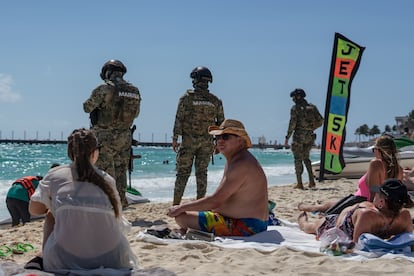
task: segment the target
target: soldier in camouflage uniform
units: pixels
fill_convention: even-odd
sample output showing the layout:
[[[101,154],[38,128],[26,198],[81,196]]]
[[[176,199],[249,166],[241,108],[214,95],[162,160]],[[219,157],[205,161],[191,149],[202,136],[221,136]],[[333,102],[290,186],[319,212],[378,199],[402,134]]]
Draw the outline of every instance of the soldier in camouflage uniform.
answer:
[[[173,150],[177,152],[176,175],[173,204],[176,205],[180,204],[187,182],[192,170],[193,162],[195,162],[195,171],[197,187],[197,199],[204,197],[206,193],[207,183],[207,170],[210,158],[214,151],[214,145],[212,136],[208,134],[208,127],[212,125],[220,125],[224,120],[224,112],[221,100],[209,92],[207,83],[212,82],[212,76],[210,70],[205,67],[196,67],[190,74],[193,84],[194,90],[190,89],[180,98],[178,105],[173,132]],[[182,142],[178,150],[178,136],[182,136]]]
[[[315,187],[314,176],[312,170],[311,161],[309,155],[312,147],[316,138],[314,130],[320,127],[324,121],[316,106],[308,103],[305,99],[306,95],[304,89],[295,89],[290,95],[295,104],[291,109],[290,114],[290,121],[285,141],[285,145],[288,146],[288,141],[293,132],[293,141],[291,147],[294,156],[294,160],[297,182],[297,184],[294,188],[304,189],[302,181],[303,163],[305,164],[309,177],[309,188]]]
[[[100,153],[96,166],[105,171],[115,178],[117,187],[123,207],[129,206],[126,198],[127,178],[127,173],[132,137],[130,129],[135,118],[139,115],[141,98],[138,88],[122,79],[127,70],[123,63],[118,60],[110,60],[104,64],[100,75],[105,84],[100,85],[92,91],[91,95],[83,104],[84,111],[90,113],[91,127],[98,139],[101,146]]]

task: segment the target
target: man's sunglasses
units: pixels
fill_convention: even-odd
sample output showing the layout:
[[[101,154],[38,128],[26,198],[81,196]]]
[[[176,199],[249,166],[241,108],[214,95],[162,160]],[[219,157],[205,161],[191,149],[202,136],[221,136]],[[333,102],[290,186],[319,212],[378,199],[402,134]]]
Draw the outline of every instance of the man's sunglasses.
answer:
[[[224,139],[222,140],[226,141],[232,136],[236,136],[238,135],[230,134],[223,134],[221,135],[216,135],[215,138],[217,140]]]

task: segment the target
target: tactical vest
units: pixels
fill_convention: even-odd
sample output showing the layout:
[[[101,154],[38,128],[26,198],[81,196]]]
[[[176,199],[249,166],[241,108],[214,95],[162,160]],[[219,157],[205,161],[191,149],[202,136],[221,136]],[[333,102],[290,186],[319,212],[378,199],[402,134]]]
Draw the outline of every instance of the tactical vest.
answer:
[[[27,177],[23,177],[16,180],[12,185],[16,185],[20,184],[22,186],[27,190],[29,199],[33,194],[35,191],[35,185],[31,182],[34,180],[38,181],[38,178],[34,176],[25,176]]]
[[[113,107],[114,125],[113,127],[119,129],[129,129],[133,123],[134,119],[139,115],[141,98],[140,94],[139,89],[128,83],[124,83],[116,85],[116,92],[113,99],[114,99]]]
[[[297,104],[295,107],[296,116],[297,120],[296,125],[296,130],[308,130],[312,131],[321,126],[323,122],[323,119],[315,105],[306,102],[303,104]]]
[[[110,130],[118,129],[125,130],[130,128],[134,120],[138,115],[140,111],[140,105],[141,97],[138,89],[129,83],[125,82],[117,85],[109,84],[102,85],[95,89],[93,93],[98,101],[103,102],[101,105],[90,113],[91,123],[93,127],[104,129],[112,129]]]
[[[201,136],[205,135],[206,136],[208,135],[207,131],[209,126],[216,124],[215,119],[216,121],[217,111],[219,100],[215,96],[211,94],[207,91],[200,91],[188,90],[186,94],[185,115],[185,119],[183,123],[183,127],[184,135]]]

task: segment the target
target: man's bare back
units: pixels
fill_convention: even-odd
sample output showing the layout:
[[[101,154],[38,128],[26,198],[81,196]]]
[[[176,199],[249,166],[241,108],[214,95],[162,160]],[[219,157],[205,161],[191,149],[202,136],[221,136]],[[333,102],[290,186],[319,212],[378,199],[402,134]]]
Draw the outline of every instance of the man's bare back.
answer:
[[[226,166],[224,172],[219,188],[226,185],[237,185],[237,189],[228,199],[223,205],[213,210],[225,216],[235,218],[255,218],[263,220],[267,219],[269,214],[267,203],[268,199],[267,184],[267,180],[262,168],[254,156],[248,150],[242,150],[236,154]]]

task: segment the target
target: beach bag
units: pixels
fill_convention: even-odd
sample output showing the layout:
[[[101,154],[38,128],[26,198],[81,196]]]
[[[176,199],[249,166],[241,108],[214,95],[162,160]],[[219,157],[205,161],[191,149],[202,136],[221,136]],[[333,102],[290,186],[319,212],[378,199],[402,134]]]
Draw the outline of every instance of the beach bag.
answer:
[[[268,225],[277,225],[275,226],[281,225],[281,223],[279,219],[278,220],[276,216],[273,211],[273,210],[276,206],[276,203],[274,201],[268,200],[268,208],[269,212]]]
[[[320,251],[328,255],[335,256],[339,256],[345,254],[352,253],[355,247],[355,243],[340,229],[336,227],[333,227],[322,234],[319,238],[320,242],[321,242],[320,247]]]

